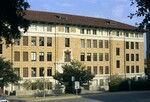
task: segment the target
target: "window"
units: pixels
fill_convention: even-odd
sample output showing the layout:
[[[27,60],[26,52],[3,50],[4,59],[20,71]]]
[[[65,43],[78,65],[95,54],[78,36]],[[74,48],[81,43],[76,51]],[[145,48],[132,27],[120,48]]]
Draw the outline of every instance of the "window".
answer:
[[[28,77],[28,69],[29,68],[25,67],[23,69],[23,77]]]
[[[128,66],[126,66],[126,73],[130,73],[130,67]]]
[[[117,31],[116,34],[116,36],[120,37],[119,36],[119,31]]]
[[[44,67],[40,67],[39,70],[39,76],[44,76]]]
[[[134,61],[134,54],[131,54],[131,61]]]
[[[47,61],[52,61],[52,52],[47,52]]]
[[[136,54],[136,61],[139,61],[139,54]]]
[[[28,61],[28,52],[23,52],[23,61]]]
[[[80,30],[80,34],[84,34],[84,29],[82,27]]]
[[[109,74],[109,67],[107,66],[105,66],[105,74]]]
[[[87,61],[91,61],[91,53],[87,53]]]
[[[47,37],[47,46],[52,46],[52,38],[51,37]]]
[[[105,53],[105,61],[109,61],[109,54],[107,53]]]
[[[85,40],[83,39],[80,40],[81,46],[80,44],[81,48],[85,48]]]
[[[97,31],[95,30],[93,30],[93,35],[96,35],[97,33]]]
[[[103,53],[99,53],[99,61],[103,61]]]
[[[131,73],[134,73],[134,66],[131,66]]]
[[[31,61],[36,61],[36,52],[31,52]]]
[[[91,34],[91,30],[89,29],[87,29],[87,34]]]
[[[34,66],[31,70],[31,75],[32,77],[36,77],[36,68]]]
[[[47,69],[47,76],[52,76],[52,69],[53,68],[49,67]]]
[[[31,46],[36,46],[36,37],[31,37]]]
[[[91,40],[89,39],[87,39],[87,48],[91,48]]]
[[[40,52],[39,55],[39,61],[44,61],[44,52]]]
[[[28,36],[23,36],[23,44],[24,46],[28,46]]]
[[[116,48],[116,55],[119,56],[120,54],[120,48]]]
[[[20,44],[20,39],[14,39],[14,44],[15,46],[19,46]]]
[[[3,47],[1,43],[0,45],[0,54],[4,53],[3,52]]]
[[[116,62],[116,68],[120,68],[120,61],[118,59]]]
[[[129,61],[129,54],[126,54],[126,61]]]
[[[69,27],[65,27],[65,32],[68,33],[69,33]]]
[[[99,68],[100,74],[103,74],[103,66],[100,66]]]
[[[99,40],[99,48],[103,48],[103,40]]]
[[[37,31],[37,25],[36,24],[32,24],[30,29],[33,31]]]
[[[139,49],[139,44],[140,43],[136,42],[135,41],[136,49]]]
[[[80,56],[80,61],[85,61],[85,53],[81,53]]]
[[[129,49],[129,42],[126,42],[126,49]]]
[[[108,48],[108,40],[105,40],[105,48]]]
[[[14,71],[17,76],[20,76],[20,68],[14,68]]]
[[[93,40],[93,48],[97,48],[97,40]]]
[[[72,52],[68,51],[63,52],[65,53],[65,56],[64,59],[65,57],[64,61],[66,62],[70,62],[71,60],[71,53]]]
[[[136,66],[136,73],[139,73],[139,66]]]
[[[129,37],[129,33],[127,31],[125,34],[126,37]]]
[[[51,26],[47,26],[47,32],[52,32],[52,27]]]
[[[94,66],[93,69],[94,75],[98,74],[97,73],[97,66]]]
[[[87,66],[87,70],[90,74],[91,72],[91,67],[89,66]]]
[[[134,42],[131,42],[131,49],[134,49]]]
[[[65,38],[65,47],[70,47],[70,39],[69,38]]]
[[[20,61],[20,52],[16,51],[14,53],[14,61]]]
[[[44,37],[40,37],[39,40],[39,46],[44,46]]]
[[[104,80],[102,79],[100,79],[100,86],[104,86]]]
[[[97,61],[97,53],[93,53],[93,61]]]

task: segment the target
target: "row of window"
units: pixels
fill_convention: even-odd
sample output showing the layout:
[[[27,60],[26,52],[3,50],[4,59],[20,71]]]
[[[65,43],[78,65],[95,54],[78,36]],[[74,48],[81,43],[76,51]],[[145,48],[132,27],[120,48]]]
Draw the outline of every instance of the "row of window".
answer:
[[[23,73],[23,77],[30,77],[28,76],[34,77],[38,77],[39,75],[39,77],[46,76],[52,76],[52,67],[49,67],[46,69],[43,67],[38,68],[34,67],[32,67],[30,72],[29,73],[29,68],[28,67],[24,67],[22,71],[21,68],[14,68],[14,73],[15,71],[16,75],[20,76],[21,74],[21,70]],[[40,71],[37,71],[38,70]],[[47,70],[47,71],[46,72],[46,70]],[[38,72],[40,73],[37,73]],[[29,75],[29,74],[30,74],[31,75]]]
[[[139,54],[126,54],[126,61],[139,61]],[[130,58],[131,55],[131,60]]]
[[[126,73],[139,73],[139,66],[126,66]]]
[[[126,42],[126,49],[139,49],[139,43],[137,42]]]
[[[109,67],[107,66],[102,66],[96,67],[98,66],[93,66],[93,69],[91,66],[87,66],[87,70],[91,73],[95,74],[93,75],[102,74],[109,74]]]

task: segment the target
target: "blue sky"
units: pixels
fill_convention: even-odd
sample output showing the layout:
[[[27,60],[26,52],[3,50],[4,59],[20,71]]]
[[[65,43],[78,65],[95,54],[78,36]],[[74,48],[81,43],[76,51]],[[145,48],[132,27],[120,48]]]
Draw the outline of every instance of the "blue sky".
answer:
[[[96,17],[101,18],[105,18],[114,20],[122,22],[127,24],[134,25],[135,27],[135,23],[137,23],[141,22],[141,20],[143,19],[135,17],[132,19],[131,19],[128,17],[127,16],[131,15],[129,14],[135,12],[137,8],[134,6],[130,6],[131,3],[130,0],[27,0],[27,1],[30,5],[31,6],[30,9],[33,10],[45,11],[52,12],[61,13],[77,15],[86,16]],[[146,51],[146,47],[145,45],[145,49]],[[144,40],[146,40],[145,37]]]

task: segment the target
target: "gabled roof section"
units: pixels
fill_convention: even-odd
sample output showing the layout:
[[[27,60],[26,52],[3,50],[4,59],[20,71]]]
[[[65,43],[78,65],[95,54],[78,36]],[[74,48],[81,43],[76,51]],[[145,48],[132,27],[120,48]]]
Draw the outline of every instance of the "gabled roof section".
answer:
[[[52,23],[56,24],[73,25],[81,26],[94,27],[101,28],[112,29],[129,30],[135,31],[136,29],[137,31],[137,27],[130,25],[115,21],[107,19],[98,18],[82,16],[74,15],[64,14],[48,12],[38,11],[29,10],[25,11],[26,15],[24,17],[29,20],[32,21],[39,22]]]

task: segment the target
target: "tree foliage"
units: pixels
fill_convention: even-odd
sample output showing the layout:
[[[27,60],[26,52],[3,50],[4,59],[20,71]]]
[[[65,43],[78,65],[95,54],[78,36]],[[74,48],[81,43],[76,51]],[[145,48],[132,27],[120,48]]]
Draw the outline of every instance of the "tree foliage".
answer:
[[[3,37],[6,41],[8,45],[9,44],[12,42],[12,39],[20,38],[21,37],[21,33],[20,29],[21,29],[25,32],[26,32],[29,26],[29,21],[23,17],[25,15],[24,11],[31,6],[24,0],[1,0],[0,7],[0,39],[1,41]]]
[[[0,78],[2,78],[2,80],[0,80],[0,87],[6,86],[11,83],[12,84],[17,84],[19,80],[20,82],[21,78],[15,74],[13,68],[12,67],[12,63],[8,62],[10,61],[5,61],[3,60],[5,59],[0,57]]]
[[[143,21],[139,24],[138,23],[139,27],[140,30],[145,29],[150,29],[150,0],[131,0],[131,6],[136,5],[137,9],[135,12],[136,13],[130,13],[130,16],[129,16],[131,19],[135,16],[140,17],[144,17]]]
[[[75,81],[79,81],[80,82],[80,86],[83,86],[84,83],[87,83],[94,78],[94,74],[93,76],[89,71],[86,70],[86,66],[82,65],[82,63],[76,60],[71,61],[69,64],[67,64],[63,65],[62,68],[63,69],[63,73],[59,73],[58,71],[54,77],[54,79],[58,80],[59,82],[60,83],[66,86],[67,87],[73,88],[72,87],[74,83],[72,81],[72,76],[76,77],[75,78],[74,82]]]

